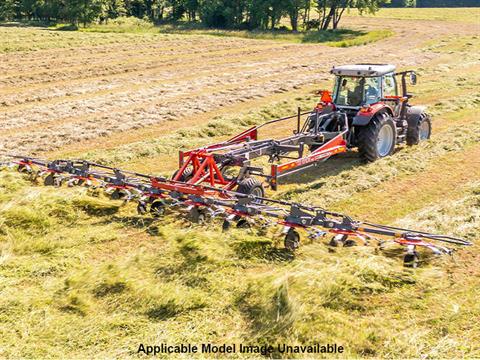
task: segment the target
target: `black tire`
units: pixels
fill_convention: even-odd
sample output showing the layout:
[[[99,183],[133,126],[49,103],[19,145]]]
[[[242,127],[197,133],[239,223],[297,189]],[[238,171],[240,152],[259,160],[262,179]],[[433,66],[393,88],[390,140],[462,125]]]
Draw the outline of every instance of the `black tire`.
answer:
[[[251,228],[251,226],[249,222],[245,219],[241,219],[237,222],[236,226],[237,228],[242,229],[247,229]]]
[[[30,172],[28,168],[25,165],[21,164],[19,165],[18,166],[17,171],[21,173],[28,173]]]
[[[224,232],[228,231],[231,227],[231,223],[230,221],[225,219],[223,222],[222,227],[222,231]]]
[[[115,189],[110,195],[110,198],[113,200],[117,200],[121,199],[123,195],[121,191],[119,189]]]
[[[404,255],[404,267],[417,268],[419,263],[419,257],[417,253],[415,252],[413,253]]]
[[[430,138],[431,134],[432,126],[430,116],[426,113],[422,111],[419,121],[412,124],[409,124],[407,129],[406,144],[410,146],[417,145],[422,141]],[[426,134],[422,131],[425,126]]]
[[[357,141],[360,157],[367,162],[372,162],[380,158],[388,156],[392,154],[395,148],[396,142],[396,127],[392,118],[389,114],[383,113],[372,118],[366,126],[357,127]],[[381,153],[379,151],[377,144],[380,131],[386,126],[391,128],[391,143],[388,149]]]
[[[240,182],[236,190],[236,192],[248,195],[253,195],[259,197],[264,197],[265,193],[262,183],[257,179],[255,178],[248,178]],[[260,200],[258,201],[254,201],[259,203],[262,201]]]
[[[193,178],[193,169],[189,167],[187,168],[186,168],[182,175],[177,181],[186,182]],[[172,179],[174,179],[177,174],[179,170],[178,170],[174,172],[172,176]]]
[[[337,247],[343,244],[347,238],[347,235],[341,234],[337,235],[336,235],[331,238],[329,243],[328,245],[332,247]]]
[[[284,248],[290,251],[294,251],[299,248],[300,244],[300,236],[298,232],[292,228],[290,228],[287,233],[284,240]]]
[[[198,224],[204,223],[206,220],[206,215],[204,211],[201,211],[198,207],[194,207],[188,212],[187,216],[188,220],[193,223]]]
[[[357,245],[357,243],[353,240],[350,239],[346,240],[343,244],[344,247],[353,247]]]
[[[47,186],[53,186],[54,184],[54,177],[53,173],[49,173],[44,179],[44,185]]]
[[[161,217],[165,212],[165,204],[160,200],[156,200],[151,203],[149,212],[150,212],[151,215],[156,218]]]

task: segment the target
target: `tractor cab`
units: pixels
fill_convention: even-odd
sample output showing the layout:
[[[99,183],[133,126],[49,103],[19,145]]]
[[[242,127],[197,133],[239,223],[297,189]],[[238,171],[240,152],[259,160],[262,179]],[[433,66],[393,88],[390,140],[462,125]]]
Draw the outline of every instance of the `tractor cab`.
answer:
[[[395,66],[391,65],[379,65],[362,64],[358,65],[350,65],[334,67],[331,71],[336,77],[333,93],[333,102],[337,108],[354,109],[359,109],[363,106],[374,104],[380,101],[387,96],[398,96],[398,90],[395,77]]]

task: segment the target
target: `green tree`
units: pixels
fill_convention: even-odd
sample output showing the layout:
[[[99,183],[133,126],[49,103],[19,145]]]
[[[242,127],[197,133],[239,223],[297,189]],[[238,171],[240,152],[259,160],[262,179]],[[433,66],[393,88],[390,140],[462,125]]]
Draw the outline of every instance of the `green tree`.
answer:
[[[104,21],[108,21],[108,19],[114,19],[118,17],[125,16],[127,13],[124,0],[105,0],[101,3],[102,7],[102,11],[100,17],[101,22]]]
[[[307,13],[310,8],[310,0],[304,1],[306,0],[286,0],[285,2],[286,10],[288,14],[290,21],[291,26],[293,31],[297,31],[300,17],[302,12],[304,14],[303,21],[306,22]]]
[[[18,1],[16,0],[2,0],[0,3],[0,19],[3,20],[12,20],[16,18],[18,13],[19,5]]]
[[[63,15],[65,19],[70,21],[72,25],[77,25],[81,22],[85,28],[89,23],[99,18],[102,13],[103,3],[104,0],[65,0],[65,6],[63,11]]]
[[[151,19],[156,22],[162,21],[164,17],[165,11],[169,4],[168,0],[153,0],[152,2],[151,15]]]
[[[337,29],[340,21],[346,9],[357,9],[360,14],[365,12],[370,13],[375,13],[382,4],[391,2],[389,0],[317,0],[317,7],[320,17],[320,29],[327,30],[332,23],[332,29]]]
[[[247,1],[243,0],[203,0],[198,3],[198,7],[200,14],[200,18],[205,25],[210,27],[231,28],[238,28],[245,22],[247,10],[248,10]]]
[[[128,16],[133,16],[139,18],[143,18],[146,14],[146,5],[144,0],[125,0],[125,8]]]

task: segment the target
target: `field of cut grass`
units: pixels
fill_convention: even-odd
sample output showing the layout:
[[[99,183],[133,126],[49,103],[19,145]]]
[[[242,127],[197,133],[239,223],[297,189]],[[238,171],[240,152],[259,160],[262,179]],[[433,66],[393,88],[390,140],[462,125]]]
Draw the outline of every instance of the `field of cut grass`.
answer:
[[[310,241],[302,233],[302,247],[293,255],[283,249],[281,228],[222,231],[220,219],[206,225],[193,225],[173,211],[159,220],[135,214],[135,204],[111,200],[97,190],[82,188],[51,188],[32,183],[18,172],[0,170],[0,358],[138,358],[138,344],[224,343],[309,345],[315,343],[334,343],[344,346],[345,353],[325,357],[386,358],[480,358],[480,305],[477,298],[480,285],[480,123],[477,115],[480,107],[480,37],[471,24],[445,21],[434,27],[427,22],[392,19],[390,24],[379,24],[377,19],[351,17],[355,27],[368,31],[389,27],[397,45],[392,48],[390,39],[344,48],[263,40],[198,35],[133,33],[63,32],[34,28],[0,28],[0,150],[36,154],[48,158],[85,158],[146,173],[170,175],[177,165],[177,151],[225,139],[253,124],[294,113],[298,105],[306,110],[318,101],[314,91],[332,86],[328,70],[332,64],[379,60],[395,63],[399,69],[416,69],[420,77],[411,102],[426,105],[434,121],[432,139],[415,147],[402,146],[389,158],[367,165],[361,163],[355,152],[332,159],[308,173],[286,179],[273,197],[306,202],[349,214],[359,219],[461,236],[475,244],[454,253],[453,257],[437,257],[423,250],[420,269],[402,267],[402,249],[390,244],[383,250],[374,247],[328,248],[328,237]],[[277,135],[286,129],[277,128],[260,136]],[[400,41],[402,36],[414,32],[408,43]],[[275,353],[273,357],[302,357]]]
[[[384,19],[418,20],[437,21],[444,21],[476,24],[478,27],[480,12],[480,7],[470,8],[464,8],[458,7],[460,8],[382,8],[375,14],[365,14],[359,15],[353,11],[349,12],[346,16],[357,16],[374,17]]]

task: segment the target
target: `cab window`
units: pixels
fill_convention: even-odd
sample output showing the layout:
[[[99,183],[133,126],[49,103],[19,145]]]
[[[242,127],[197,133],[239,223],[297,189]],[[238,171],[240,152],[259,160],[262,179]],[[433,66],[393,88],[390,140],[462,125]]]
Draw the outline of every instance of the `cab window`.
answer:
[[[342,106],[360,106],[364,104],[372,104],[378,102],[381,96],[379,78],[373,77],[369,78],[361,77],[338,77],[335,89],[336,98],[334,104]]]
[[[381,97],[380,84],[380,79],[377,77],[369,77],[371,78],[366,78],[366,82],[364,92],[365,90],[365,94],[364,96],[366,105],[367,104],[373,104],[379,101],[380,101]]]
[[[389,96],[397,96],[398,94],[396,82],[395,77],[392,75],[387,75],[383,77],[383,95],[384,97]]]

